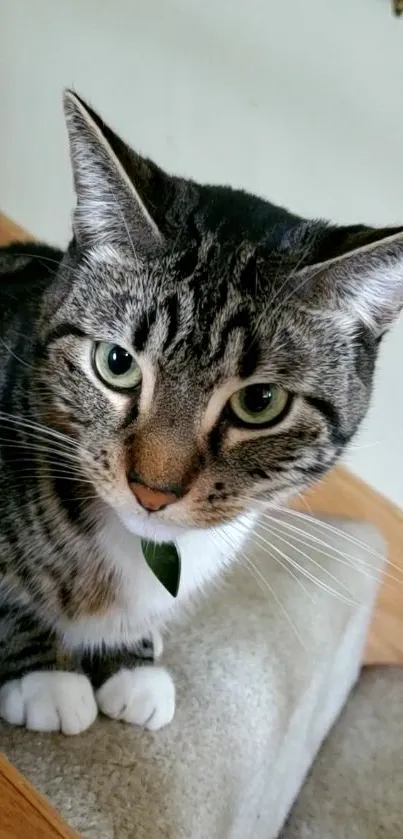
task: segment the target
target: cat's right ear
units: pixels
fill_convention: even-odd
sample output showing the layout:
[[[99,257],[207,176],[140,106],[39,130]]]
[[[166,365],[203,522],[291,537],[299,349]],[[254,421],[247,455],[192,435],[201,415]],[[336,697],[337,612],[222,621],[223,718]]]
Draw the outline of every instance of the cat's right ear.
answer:
[[[69,138],[72,168],[77,202],[73,217],[74,234],[80,247],[86,249],[107,245],[117,248],[129,248],[140,253],[149,253],[162,246],[163,236],[147,205],[147,198],[156,170],[163,175],[155,166],[134,153],[109,127],[105,125],[97,114],[72,91],[66,90],[64,96],[64,108]]]
[[[358,225],[347,227],[333,227],[321,224],[315,226],[311,251],[311,264],[297,271],[295,277],[300,293],[305,296],[311,306],[323,312],[332,313],[342,328],[355,332],[358,326],[364,324],[379,340],[396,319],[403,308],[403,227],[379,229]]]

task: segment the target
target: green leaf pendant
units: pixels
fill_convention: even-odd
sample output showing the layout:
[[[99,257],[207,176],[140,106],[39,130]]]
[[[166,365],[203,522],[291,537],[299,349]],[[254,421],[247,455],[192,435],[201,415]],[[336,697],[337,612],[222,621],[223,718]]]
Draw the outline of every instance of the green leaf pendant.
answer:
[[[176,547],[173,543],[164,543],[160,544],[142,539],[141,543],[143,554],[148,565],[157,578],[173,597],[177,597],[180,582],[181,570],[181,562],[179,553]]]

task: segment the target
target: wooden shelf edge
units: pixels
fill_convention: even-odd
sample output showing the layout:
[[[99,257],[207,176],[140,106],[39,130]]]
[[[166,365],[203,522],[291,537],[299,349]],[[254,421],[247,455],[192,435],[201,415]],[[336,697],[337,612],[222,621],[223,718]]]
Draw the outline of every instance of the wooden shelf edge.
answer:
[[[1,752],[0,755],[0,778],[1,800],[0,806],[1,812],[0,839],[32,839],[37,837],[43,839],[80,839],[79,834],[67,825],[46,798],[39,793],[16,769]],[[4,824],[7,832],[3,833]]]

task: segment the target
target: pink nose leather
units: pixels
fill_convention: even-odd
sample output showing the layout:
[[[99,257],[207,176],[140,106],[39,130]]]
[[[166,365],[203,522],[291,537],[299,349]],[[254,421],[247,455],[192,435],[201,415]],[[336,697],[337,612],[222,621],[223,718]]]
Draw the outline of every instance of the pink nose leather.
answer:
[[[155,512],[173,503],[177,500],[177,496],[174,493],[155,490],[140,483],[135,482],[130,483],[130,487],[137,500],[143,508],[151,512]]]

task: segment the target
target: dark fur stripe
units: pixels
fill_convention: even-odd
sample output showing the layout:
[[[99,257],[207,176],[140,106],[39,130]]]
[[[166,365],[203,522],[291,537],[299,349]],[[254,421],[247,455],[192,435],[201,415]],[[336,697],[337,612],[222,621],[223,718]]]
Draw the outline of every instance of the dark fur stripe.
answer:
[[[145,348],[148,339],[149,333],[156,320],[157,314],[156,307],[150,311],[143,313],[136,328],[133,339],[133,345],[137,352],[143,352]]]
[[[168,320],[168,327],[167,334],[162,349],[163,356],[168,351],[177,334],[179,319],[179,303],[177,294],[173,294],[165,301],[164,310],[167,314]]]
[[[331,403],[326,400],[317,397],[307,396],[306,401],[316,410],[320,412],[327,422],[333,444],[338,445],[345,445],[349,438],[344,434],[341,428],[341,421],[338,412]]]
[[[239,376],[245,380],[253,375],[257,368],[261,358],[261,349],[258,341],[255,337],[251,337],[249,333],[244,333],[244,346],[240,357],[239,368]]]
[[[75,481],[72,477],[67,476],[66,478],[56,475],[53,480],[53,484],[55,492],[69,520],[70,524],[76,527],[89,526],[88,515],[88,506],[85,501],[85,495],[93,494],[93,490],[89,489],[87,484],[80,484],[79,480]]]
[[[46,348],[55,342],[67,337],[72,336],[77,337],[81,339],[87,337],[85,332],[76,325],[68,322],[63,322],[54,329],[47,334],[44,344]]]
[[[216,364],[222,359],[225,354],[230,336],[234,331],[239,330],[246,331],[248,324],[248,319],[247,315],[244,311],[240,310],[230,317],[221,330],[219,346],[211,359],[211,363]]]

